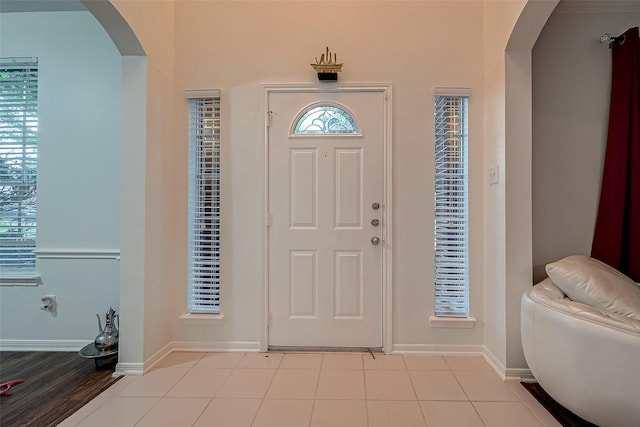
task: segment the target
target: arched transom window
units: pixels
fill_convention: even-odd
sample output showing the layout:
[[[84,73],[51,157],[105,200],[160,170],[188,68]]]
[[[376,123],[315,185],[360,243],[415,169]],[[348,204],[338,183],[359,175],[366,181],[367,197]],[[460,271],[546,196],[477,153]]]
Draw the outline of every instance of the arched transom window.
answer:
[[[302,113],[298,115],[294,123],[292,134],[295,135],[360,135],[360,131],[355,119],[346,108],[333,104],[315,104],[306,108]]]

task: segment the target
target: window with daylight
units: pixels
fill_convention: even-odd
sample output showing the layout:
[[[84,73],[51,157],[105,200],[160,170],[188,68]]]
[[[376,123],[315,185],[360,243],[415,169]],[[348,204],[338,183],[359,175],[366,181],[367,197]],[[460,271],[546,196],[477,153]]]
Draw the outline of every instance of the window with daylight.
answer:
[[[315,105],[308,109],[295,121],[295,125],[293,131],[293,135],[312,135],[316,134],[323,135],[359,135],[359,130],[355,120],[346,110],[335,105]]]
[[[36,244],[37,148],[38,118],[38,66],[37,59],[13,58],[0,58],[0,271],[5,275],[34,274],[36,261],[34,252]]]
[[[189,313],[220,313],[220,97],[218,91],[188,91],[190,120],[189,155],[189,215],[188,240],[189,260],[188,273],[189,295]]]
[[[454,96],[436,95],[434,99],[435,107],[435,206],[434,242],[435,258],[435,315],[445,317],[469,317],[468,288],[469,283],[468,242],[468,162],[467,157],[468,135],[468,96]]]

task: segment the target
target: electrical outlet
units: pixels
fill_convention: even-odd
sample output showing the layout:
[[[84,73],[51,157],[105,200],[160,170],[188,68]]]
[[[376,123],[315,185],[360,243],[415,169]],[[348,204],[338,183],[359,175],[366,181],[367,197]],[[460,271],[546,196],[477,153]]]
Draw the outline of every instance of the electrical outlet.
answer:
[[[489,179],[489,184],[498,184],[499,182],[499,168],[498,164],[493,166],[489,167],[488,171]]]
[[[41,309],[44,311],[56,312],[56,307],[57,305],[56,300],[56,296],[54,295],[46,295],[42,297],[41,298]]]

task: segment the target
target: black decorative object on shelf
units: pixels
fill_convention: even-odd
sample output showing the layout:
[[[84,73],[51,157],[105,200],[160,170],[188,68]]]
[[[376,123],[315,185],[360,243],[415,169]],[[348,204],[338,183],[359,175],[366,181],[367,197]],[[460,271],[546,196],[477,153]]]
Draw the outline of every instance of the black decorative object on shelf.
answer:
[[[320,60],[316,57],[316,63],[311,65],[317,73],[318,79],[321,81],[337,81],[337,73],[342,71],[343,63],[337,63],[337,55],[331,53],[328,47],[326,47],[326,52],[321,55]]]

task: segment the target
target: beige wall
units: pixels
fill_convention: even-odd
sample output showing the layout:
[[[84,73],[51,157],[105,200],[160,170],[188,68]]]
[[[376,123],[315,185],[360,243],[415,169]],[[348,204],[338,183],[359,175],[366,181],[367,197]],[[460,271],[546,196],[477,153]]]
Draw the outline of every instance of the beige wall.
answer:
[[[328,45],[346,62],[341,81],[393,83],[394,219],[393,342],[397,349],[431,350],[447,348],[486,349],[500,368],[523,368],[518,328],[520,291],[530,284],[531,257],[530,252],[530,143],[526,138],[531,119],[517,114],[519,95],[530,98],[530,48],[556,1],[507,1],[279,2],[112,0],[138,38],[147,57],[123,57],[123,95],[136,94],[136,102],[124,105],[123,176],[132,178],[129,186],[123,186],[122,254],[121,313],[126,329],[120,361],[124,369],[137,369],[173,345],[192,348],[221,345],[239,348],[255,346],[262,336],[260,328],[262,276],[261,251],[264,161],[261,135],[263,95],[261,83],[314,82],[315,76],[308,63]],[[472,89],[470,134],[471,214],[471,314],[479,319],[472,330],[430,329],[427,320],[433,309],[432,270],[432,221],[432,88],[436,86],[468,87]],[[199,325],[183,323],[177,318],[186,310],[186,230],[187,106],[181,95],[185,89],[221,88],[223,103],[223,171],[224,223],[223,322]],[[502,178],[499,184],[488,186],[486,169],[498,164]],[[509,154],[510,141],[526,136]],[[516,52],[504,57],[508,41]],[[511,36],[514,27],[520,30],[517,44]],[[514,118],[508,127],[504,117]]]
[[[171,333],[175,310],[174,292],[184,288],[183,278],[177,276],[176,269],[175,247],[183,236],[176,236],[176,198],[180,191],[175,186],[175,171],[174,152],[175,148],[174,52],[175,28],[174,5],[172,1],[145,1],[113,0],[112,3],[133,30],[146,54],[146,60],[125,59],[124,64],[132,80],[131,85],[147,84],[142,94],[146,96],[145,110],[146,125],[145,129],[131,128],[136,134],[122,160],[129,166],[126,170],[137,178],[128,186],[123,186],[123,197],[131,203],[123,205],[123,253],[128,250],[131,257],[123,261],[123,269],[128,266],[128,276],[122,278],[121,293],[122,326],[128,333],[122,337],[125,353],[120,355],[120,363],[127,369],[138,369],[142,361],[150,359],[172,341]],[[139,150],[140,138],[145,138],[143,151]],[[131,91],[143,91],[141,87],[130,87]],[[145,71],[145,80],[138,73]],[[134,114],[142,114],[137,109]]]
[[[527,371],[522,349],[520,334],[520,297],[531,284],[531,97],[531,49],[549,15],[558,1],[545,1],[521,2],[485,1],[485,86],[487,90],[487,102],[485,106],[485,166],[499,165],[501,172],[501,182],[487,187],[485,194],[485,299],[487,319],[484,340],[486,352],[496,367],[507,376],[518,376]]]
[[[316,82],[316,76],[309,64],[328,45],[345,64],[339,79],[343,82],[391,82],[393,86],[393,178],[394,218],[393,343],[396,348],[428,349],[436,345],[482,345],[482,291],[483,139],[482,122],[483,93],[482,66],[482,4],[478,2],[273,2],[189,1],[176,2],[176,99],[187,89],[219,88],[222,92],[223,230],[223,323],[210,329],[185,324],[175,333],[178,341],[256,342],[260,340],[262,272],[263,193],[264,161],[261,136],[263,101],[262,83]],[[433,90],[435,86],[471,87],[470,152],[472,237],[471,312],[480,320],[473,330],[432,329],[427,322],[433,311],[433,236],[433,190]],[[176,142],[182,149],[174,159],[181,169],[176,185],[184,190],[178,195],[181,233],[186,236],[187,104],[177,100],[178,132]],[[186,294],[180,288],[175,294],[178,309],[186,307]],[[178,258],[186,257],[186,244],[176,245]]]
[[[484,344],[499,362],[504,365],[506,361],[506,344],[505,247],[506,241],[505,218],[505,67],[504,52],[514,25],[524,6],[524,2],[486,2],[484,13],[484,87],[485,91],[484,110],[484,167],[497,166],[501,177],[499,183],[489,185],[483,174],[484,190],[484,220],[483,229],[485,237],[484,242],[484,287],[485,319]]]

